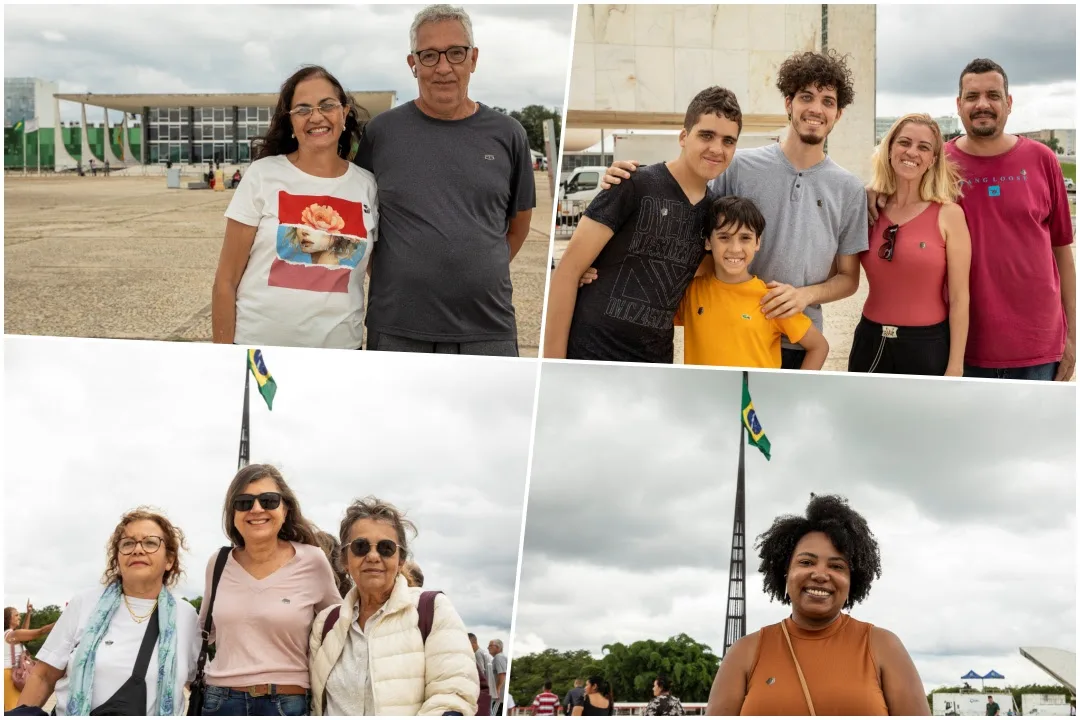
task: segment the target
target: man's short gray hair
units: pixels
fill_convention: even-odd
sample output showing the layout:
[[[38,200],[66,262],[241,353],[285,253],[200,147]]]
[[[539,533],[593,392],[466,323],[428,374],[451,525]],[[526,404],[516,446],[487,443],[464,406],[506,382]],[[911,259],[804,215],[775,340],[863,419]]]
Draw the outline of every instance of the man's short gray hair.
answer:
[[[417,45],[419,28],[425,24],[453,20],[460,22],[465,32],[468,45],[474,47],[472,24],[469,16],[462,7],[458,7],[445,4],[437,4],[426,7],[416,15],[410,29],[410,48],[412,53],[420,49]]]
[[[498,648],[499,652],[502,652],[504,648],[502,640],[497,639],[490,640],[490,644],[494,644]]]

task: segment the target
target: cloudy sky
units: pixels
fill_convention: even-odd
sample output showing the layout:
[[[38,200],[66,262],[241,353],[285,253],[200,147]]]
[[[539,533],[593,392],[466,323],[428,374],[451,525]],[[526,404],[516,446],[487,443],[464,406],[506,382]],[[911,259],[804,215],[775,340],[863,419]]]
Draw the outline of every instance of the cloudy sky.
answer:
[[[1007,128],[1013,132],[1076,127],[1076,6],[1072,4],[1050,5],[934,5],[879,5],[877,12],[877,117],[899,116],[911,112],[928,112],[934,116],[955,115],[960,71],[973,59],[986,56],[1005,68],[1014,104]]]
[[[274,91],[301,64],[323,64],[350,90],[395,90],[399,103],[414,99],[418,90],[406,64],[411,21],[423,5],[141,5],[105,6],[92,4],[59,6],[32,5],[4,6],[4,76],[32,76],[57,81],[61,92],[126,93],[251,92]],[[563,105],[573,5],[464,5],[472,19],[480,60],[470,85],[470,96],[484,103],[514,110],[531,104],[559,107]],[[78,120],[78,105],[62,103],[64,120]]]
[[[225,490],[236,470],[243,391],[244,348],[187,344],[10,337],[5,338],[6,440],[4,503],[4,604],[23,608],[28,596],[38,607],[64,603],[77,591],[95,585],[104,569],[104,545],[122,512],[142,503],[160,506],[187,534],[191,550],[182,559],[187,572],[178,591],[191,598],[202,594],[206,561],[226,540],[220,524]],[[471,630],[481,636],[509,636],[536,377],[534,363],[480,358],[432,358],[409,355],[270,348],[264,361],[279,385],[272,413],[253,390],[251,402],[251,461],[277,464],[298,496],[306,517],[335,536],[345,507],[352,499],[373,493],[407,511],[420,530],[413,547],[429,588],[445,590]]]
[[[753,447],[747,449],[747,519],[750,544],[778,515],[804,512],[810,493],[843,495],[867,519],[881,546],[883,574],[854,616],[896,632],[910,652],[928,689],[952,683],[972,668],[983,675],[995,668],[1012,684],[1053,681],[1019,654],[1019,646],[1050,646],[1076,651],[1075,390],[1072,386],[752,372],[749,387],[773,452],[770,463]],[[598,656],[604,643],[667,638],[683,632],[721,653],[738,457],[741,380],[738,371],[548,364],[543,368],[513,654],[585,648]],[[765,598],[756,552],[749,552],[748,628],[779,622],[790,610]]]

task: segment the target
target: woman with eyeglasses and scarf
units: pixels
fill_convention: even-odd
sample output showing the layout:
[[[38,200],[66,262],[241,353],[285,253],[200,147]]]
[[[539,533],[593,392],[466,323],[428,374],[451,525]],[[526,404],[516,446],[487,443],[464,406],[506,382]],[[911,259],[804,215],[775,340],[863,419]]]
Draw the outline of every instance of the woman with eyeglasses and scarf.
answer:
[[[758,539],[765,594],[791,608],[790,617],[739,639],[724,656],[710,693],[706,715],[929,716],[930,712],[920,676],[901,640],[892,632],[858,620],[842,612],[867,598],[873,580],[881,576],[881,562],[878,544],[865,519],[838,496],[813,496],[804,516],[782,515]]]
[[[312,626],[310,638],[312,715],[476,715],[479,686],[477,666],[464,623],[444,594],[425,593],[421,587],[411,587],[403,572],[409,555],[407,531],[416,532],[415,526],[394,506],[371,496],[350,505],[340,526],[341,551],[339,558],[355,584],[340,606],[322,611]]]
[[[861,319],[855,330],[848,366],[849,372],[962,376],[969,321],[969,275],[971,260],[971,242],[963,209],[956,203],[961,194],[961,178],[957,167],[944,155],[944,140],[937,123],[925,114],[908,114],[896,121],[874,153],[872,191],[891,196],[870,231],[868,250],[859,255],[870,288]]]
[[[334,574],[309,522],[303,517],[297,498],[277,469],[269,465],[247,465],[236,474],[227,492],[222,521],[232,546],[214,554],[208,562],[200,621],[216,648],[215,658],[206,666],[202,715],[308,715],[309,679],[307,640],[316,612],[341,602]],[[215,593],[213,589],[214,570],[221,552],[228,554]],[[212,627],[205,628],[206,617],[213,594]]]
[[[227,223],[212,294],[213,342],[256,346],[267,345],[360,349],[365,316],[364,278],[377,235],[378,199],[374,174],[350,162],[361,133],[365,111],[358,109],[339,81],[322,66],[303,67],[283,83],[267,135],[252,142],[254,159],[225,212]]]
[[[162,515],[144,507],[124,514],[107,543],[107,565],[103,579],[104,589],[98,586],[72,597],[39,653],[36,664],[22,691],[21,704],[40,709],[55,691],[57,715],[181,715],[185,707],[184,686],[193,679],[200,642],[196,612],[188,602],[170,592],[182,573],[178,551],[186,546],[183,532]]]

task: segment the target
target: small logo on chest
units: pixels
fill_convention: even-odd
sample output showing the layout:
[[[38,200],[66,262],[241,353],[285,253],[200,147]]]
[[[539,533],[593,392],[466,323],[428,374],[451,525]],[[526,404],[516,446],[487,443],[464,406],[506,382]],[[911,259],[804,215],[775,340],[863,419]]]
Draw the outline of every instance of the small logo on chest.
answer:
[[[289,598],[282,598],[281,601],[284,604],[290,604],[291,602]]]
[[[699,315],[703,315],[704,309],[703,307],[699,307],[697,310],[697,314]]]
[[[823,203],[821,199],[817,199],[816,203],[819,208],[822,207],[823,207]]]
[[[495,156],[492,154],[485,154],[484,157],[485,160],[491,161],[495,159]]]
[[[766,681],[766,685],[771,685],[775,683],[775,678],[773,677],[769,677]]]
[[[748,314],[742,314],[741,317],[743,319],[749,321],[752,319],[750,315]]]

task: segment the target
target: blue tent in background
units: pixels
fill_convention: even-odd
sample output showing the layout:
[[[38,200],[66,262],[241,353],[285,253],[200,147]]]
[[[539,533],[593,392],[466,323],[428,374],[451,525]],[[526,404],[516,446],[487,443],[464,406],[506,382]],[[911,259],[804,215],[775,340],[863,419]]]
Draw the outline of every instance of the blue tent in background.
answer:
[[[983,679],[983,677],[971,670],[966,674],[961,677],[962,680],[977,679]]]

